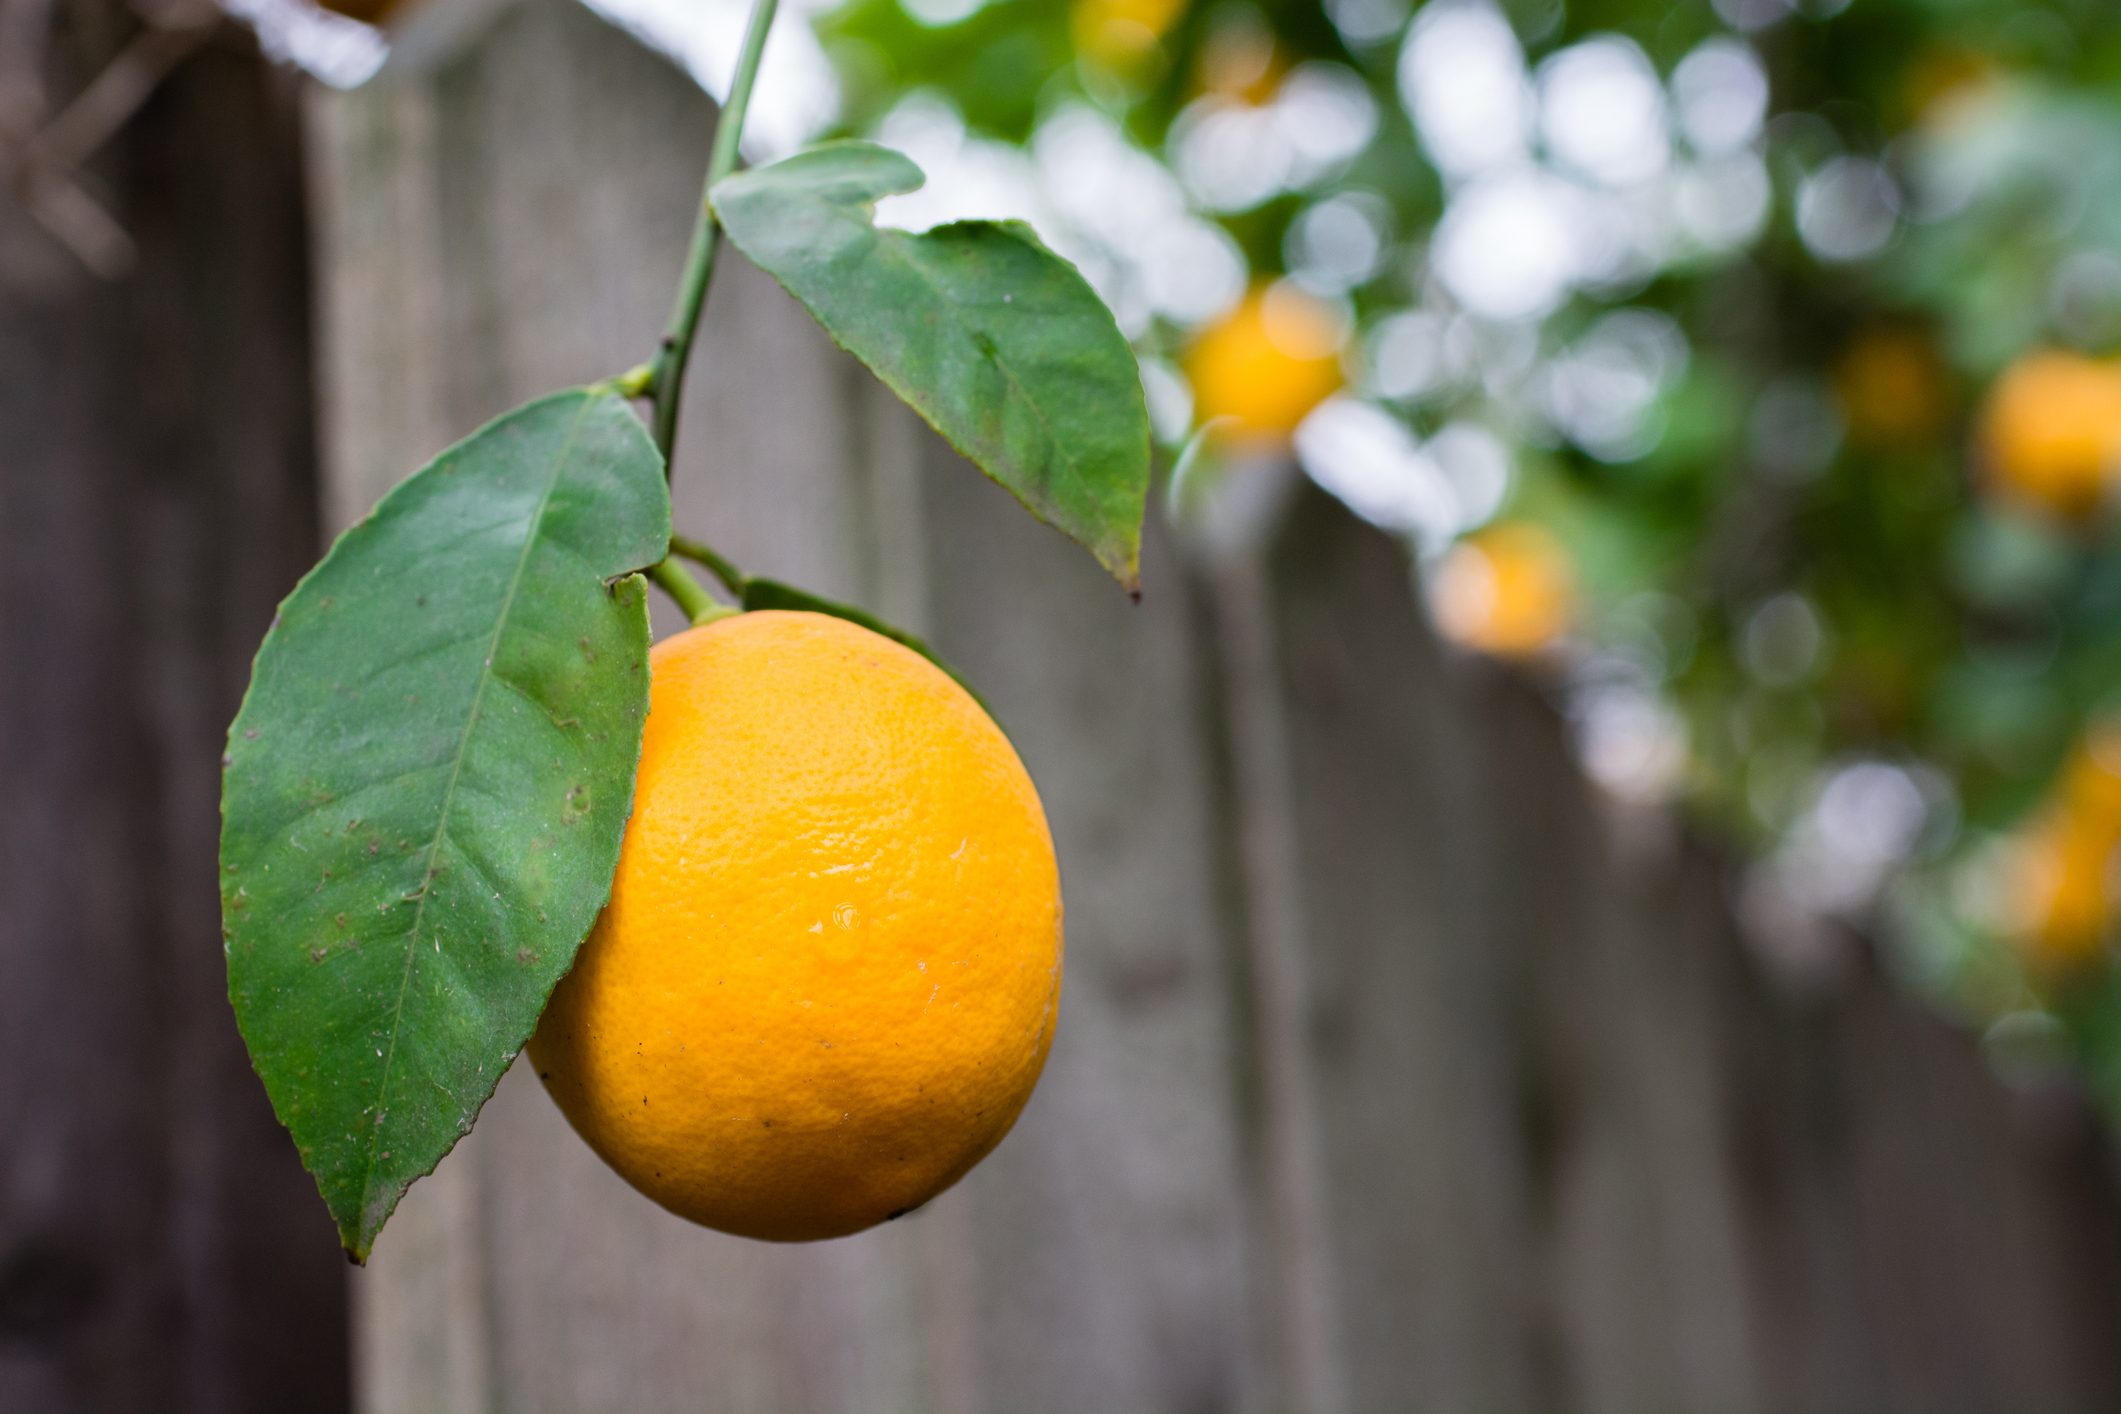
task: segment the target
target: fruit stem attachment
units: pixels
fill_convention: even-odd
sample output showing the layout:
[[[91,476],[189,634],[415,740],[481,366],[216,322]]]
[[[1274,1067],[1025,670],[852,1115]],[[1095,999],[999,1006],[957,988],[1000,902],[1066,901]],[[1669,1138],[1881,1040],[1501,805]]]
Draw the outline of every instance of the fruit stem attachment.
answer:
[[[670,555],[690,560],[706,568],[730,594],[742,599],[747,578],[732,562],[704,543],[682,536],[673,534],[669,543]]]
[[[683,381],[714,268],[721,232],[709,199],[712,188],[735,169],[744,121],[768,33],[777,8],[777,0],[754,0],[729,91],[716,125],[707,175],[685,269],[661,348],[649,367],[646,393],[653,401],[653,437],[665,456],[666,476],[674,451]]]
[[[676,559],[667,557],[646,571],[647,577],[666,593],[687,616],[691,624],[696,626],[741,612],[735,608],[717,603]]]

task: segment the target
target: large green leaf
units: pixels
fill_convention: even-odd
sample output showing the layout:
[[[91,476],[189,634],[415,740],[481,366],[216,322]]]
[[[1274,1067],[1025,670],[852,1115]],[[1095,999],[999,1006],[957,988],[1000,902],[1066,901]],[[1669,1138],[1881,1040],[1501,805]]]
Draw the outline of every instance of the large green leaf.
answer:
[[[629,808],[648,696],[646,584],[634,571],[661,558],[670,532],[668,499],[658,454],[623,401],[593,388],[546,397],[496,421],[415,474],[346,534],[285,602],[262,648],[225,757],[221,858],[224,931],[232,1002],[255,1065],[338,1223],[348,1252],[362,1260],[402,1193],[463,1135],[522,1045],[607,897]]]
[[[1132,591],[1138,583],[1139,534],[1150,471],[1149,433],[1139,370],[1110,313],[1073,267],[1044,247],[1028,227],[1016,222],[962,222],[916,235],[874,226],[875,201],[920,187],[922,172],[904,156],[870,143],[831,143],[718,183],[710,195],[718,218],[733,242],[801,301],[839,344],[855,354],[958,449],[1043,519],[1082,543]]]

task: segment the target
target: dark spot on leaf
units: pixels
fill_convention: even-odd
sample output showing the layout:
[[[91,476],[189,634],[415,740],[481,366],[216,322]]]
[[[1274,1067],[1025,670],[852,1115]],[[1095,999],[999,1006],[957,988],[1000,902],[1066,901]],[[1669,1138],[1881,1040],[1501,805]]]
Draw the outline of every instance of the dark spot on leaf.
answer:
[[[313,964],[321,964],[328,955],[328,949],[322,945],[314,945],[309,950],[309,955]]]
[[[246,729],[244,736],[246,740],[255,740],[258,736],[258,730],[254,729]]]
[[[578,647],[585,661],[593,665],[597,660],[597,656],[588,636],[578,638]]]
[[[526,948],[518,948],[516,955],[519,965],[528,966],[535,964],[539,958],[539,954]]]

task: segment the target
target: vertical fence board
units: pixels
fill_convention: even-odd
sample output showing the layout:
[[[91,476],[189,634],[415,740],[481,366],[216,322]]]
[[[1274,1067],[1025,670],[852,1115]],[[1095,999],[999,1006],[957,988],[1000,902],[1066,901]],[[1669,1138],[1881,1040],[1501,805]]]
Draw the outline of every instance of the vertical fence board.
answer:
[[[52,1414],[193,1408],[232,1412],[346,1408],[345,1294],[330,1224],[248,1065],[228,1008],[217,924],[218,761],[258,637],[315,550],[306,251],[292,88],[231,29],[177,70],[83,174],[127,230],[139,258],[125,275],[95,278],[0,186],[0,772],[10,803],[0,824],[0,1409]],[[61,101],[88,83],[132,24],[119,5],[83,0],[58,7],[50,78]]]

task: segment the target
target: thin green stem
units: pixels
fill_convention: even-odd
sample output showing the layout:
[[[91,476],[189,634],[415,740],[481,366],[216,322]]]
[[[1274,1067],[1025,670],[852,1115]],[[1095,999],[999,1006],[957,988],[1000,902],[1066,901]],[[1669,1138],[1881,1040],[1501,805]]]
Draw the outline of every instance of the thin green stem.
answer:
[[[704,567],[732,594],[741,599],[747,577],[732,562],[702,542],[675,534],[669,539],[670,554],[690,560]]]
[[[714,267],[721,230],[706,195],[736,167],[743,124],[767,38],[777,7],[777,0],[754,0],[728,97],[717,122],[706,181],[685,270],[662,346],[653,364],[649,392],[654,401],[654,436],[668,467],[674,452],[683,382]]]
[[[716,602],[682,565],[673,558],[667,558],[647,570],[648,578],[672,598],[695,626],[739,612]]]

